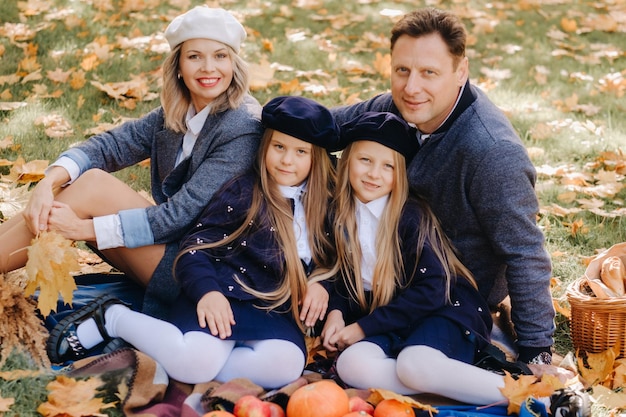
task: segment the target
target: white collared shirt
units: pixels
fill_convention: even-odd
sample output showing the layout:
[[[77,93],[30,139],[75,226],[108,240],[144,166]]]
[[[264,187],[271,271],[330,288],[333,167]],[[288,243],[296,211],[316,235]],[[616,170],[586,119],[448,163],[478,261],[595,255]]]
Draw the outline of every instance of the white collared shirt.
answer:
[[[361,276],[365,290],[371,290],[374,270],[377,258],[376,240],[380,219],[388,201],[389,194],[365,204],[355,197],[356,205],[356,219],[358,236],[362,254],[361,263]]]
[[[99,250],[114,248],[124,246],[123,232],[120,219],[118,214],[112,214],[103,216],[94,217],[93,221],[96,238],[96,243]],[[175,166],[190,156],[199,135],[205,123],[212,106],[208,105],[198,113],[195,112],[195,107],[190,105],[187,112],[186,119],[187,130],[183,138],[183,142],[176,159]]]
[[[460,90],[455,103],[452,109],[444,120],[433,132],[437,131],[449,118],[452,113],[457,106],[462,96],[465,87],[465,83],[460,89]],[[409,125],[417,129],[416,136],[421,147],[424,143],[432,134],[426,134],[421,132],[414,123],[409,123]]]
[[[309,264],[312,258],[310,245],[308,239],[308,232],[305,213],[301,198],[306,188],[306,182],[298,186],[287,186],[279,185],[279,188],[282,194],[285,198],[293,199],[294,203],[293,225],[298,254],[300,258],[307,264]]]
[[[186,116],[186,122],[187,130],[183,138],[183,142],[178,154],[175,165],[177,165],[182,161],[188,157],[191,153],[199,135],[205,123],[212,106],[209,104],[198,113],[196,113],[193,105],[190,105]]]

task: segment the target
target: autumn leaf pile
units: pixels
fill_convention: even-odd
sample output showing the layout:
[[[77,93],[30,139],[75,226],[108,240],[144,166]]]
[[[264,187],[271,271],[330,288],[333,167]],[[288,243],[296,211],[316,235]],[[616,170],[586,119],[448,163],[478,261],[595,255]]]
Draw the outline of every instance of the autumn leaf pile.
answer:
[[[14,349],[27,351],[34,360],[43,366],[51,366],[45,350],[45,344],[48,334],[40,318],[36,313],[36,303],[29,298],[25,298],[22,288],[0,276],[0,315],[1,319],[0,324],[0,370]]]

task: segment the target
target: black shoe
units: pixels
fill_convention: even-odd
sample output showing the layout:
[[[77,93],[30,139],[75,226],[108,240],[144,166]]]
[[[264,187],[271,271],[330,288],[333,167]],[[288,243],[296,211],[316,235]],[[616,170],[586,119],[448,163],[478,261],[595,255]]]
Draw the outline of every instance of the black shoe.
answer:
[[[69,314],[56,324],[50,333],[46,346],[47,353],[52,363],[62,364],[80,359],[87,356],[98,347],[87,349],[81,344],[77,336],[76,331],[78,325],[89,319],[94,319],[98,329],[105,342],[110,339],[104,326],[105,323],[104,314],[107,307],[114,304],[119,304],[128,305],[110,295],[104,295],[95,299],[91,302],[78,310]]]
[[[568,388],[564,388],[556,391],[550,398],[550,413],[555,417],[587,417],[591,416],[591,410],[589,397],[587,393],[583,391],[575,391]]]
[[[113,338],[103,347],[102,352],[104,354],[110,353],[120,349],[127,348],[133,348],[133,346],[132,345],[121,338]]]

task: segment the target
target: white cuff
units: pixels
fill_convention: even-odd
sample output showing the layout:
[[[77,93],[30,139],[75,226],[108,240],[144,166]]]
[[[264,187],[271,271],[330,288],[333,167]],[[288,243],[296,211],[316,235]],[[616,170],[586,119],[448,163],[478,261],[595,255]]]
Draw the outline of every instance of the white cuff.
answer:
[[[68,185],[76,180],[80,174],[80,168],[76,162],[70,158],[65,156],[61,156],[61,157],[57,159],[54,163],[49,166],[44,173],[47,173],[47,170],[54,166],[59,166],[65,168],[69,175],[71,180],[66,183],[62,185],[64,186]]]
[[[92,218],[96,236],[96,241],[98,249],[101,250],[125,246],[124,243],[122,228],[120,219],[118,214],[114,214],[110,215],[102,216]]]

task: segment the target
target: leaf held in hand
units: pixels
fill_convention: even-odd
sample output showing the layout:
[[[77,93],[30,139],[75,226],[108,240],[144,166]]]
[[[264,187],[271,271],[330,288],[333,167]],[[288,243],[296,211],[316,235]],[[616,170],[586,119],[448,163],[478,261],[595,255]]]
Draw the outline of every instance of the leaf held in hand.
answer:
[[[39,287],[38,307],[42,315],[46,316],[52,311],[56,311],[59,294],[66,303],[71,304],[74,291],[77,287],[71,273],[80,270],[77,253],[72,241],[64,238],[56,232],[44,232],[33,240],[31,245],[28,249],[28,259],[25,269],[30,280],[25,289],[25,295],[32,295]]]

